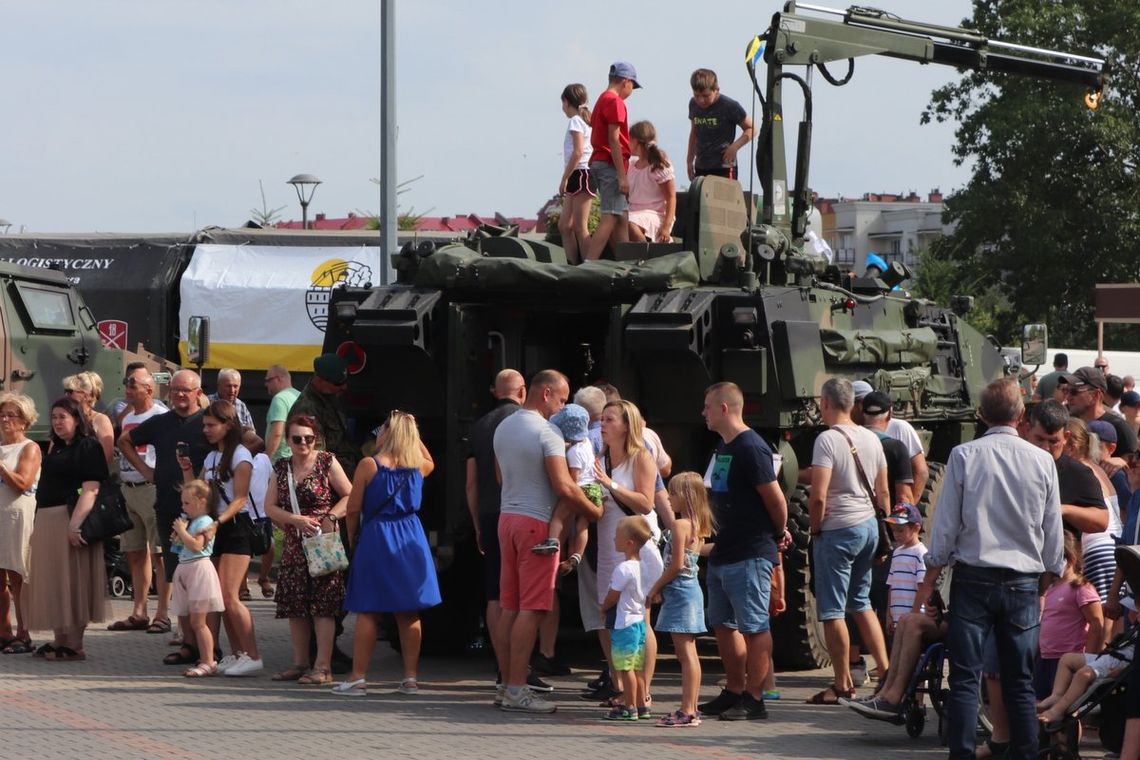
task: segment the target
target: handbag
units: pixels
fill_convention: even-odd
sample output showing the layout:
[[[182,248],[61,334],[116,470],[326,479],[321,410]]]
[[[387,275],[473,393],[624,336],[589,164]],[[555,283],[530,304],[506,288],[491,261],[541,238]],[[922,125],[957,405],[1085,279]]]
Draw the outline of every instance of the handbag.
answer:
[[[125,499],[118,481],[112,478],[101,482],[91,510],[80,527],[80,535],[87,544],[93,544],[119,535],[133,528],[133,521],[127,510]],[[67,503],[69,515],[73,514],[79,498],[79,491]]]
[[[268,517],[259,516],[256,503],[250,492],[247,499],[254,513],[253,517],[243,511],[234,516],[233,523],[246,532],[250,546],[251,556],[260,557],[271,549],[273,538],[273,530],[272,523]],[[217,466],[213,470],[214,477],[212,481],[220,498],[227,508],[231,501],[226,494],[224,485],[218,479]]]
[[[877,519],[878,535],[878,541],[875,553],[875,560],[881,562],[891,555],[891,537],[890,532],[885,522],[886,514],[877,501],[874,490],[864,470],[855,445],[850,436],[843,430],[837,426],[832,428],[841,434],[849,445],[859,478],[860,482],[870,498]]]
[[[301,536],[301,543],[307,562],[309,575],[314,578],[325,576],[334,572],[347,570],[349,562],[339,531],[330,533],[319,533],[314,536]],[[297,498],[291,462],[287,467],[289,494],[292,511],[297,515],[301,516]]]

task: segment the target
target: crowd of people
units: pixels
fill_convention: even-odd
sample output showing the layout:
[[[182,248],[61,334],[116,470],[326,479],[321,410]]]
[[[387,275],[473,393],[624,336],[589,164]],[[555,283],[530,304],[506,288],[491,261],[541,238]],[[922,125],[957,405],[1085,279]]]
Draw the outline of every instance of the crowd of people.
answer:
[[[558,189],[562,202],[559,230],[569,263],[598,259],[607,246],[630,242],[670,242],[676,215],[675,169],[666,152],[658,145],[655,125],[645,120],[630,124],[625,101],[640,85],[635,67],[626,61],[612,63],[608,75],[608,86],[590,110],[586,86],[579,83],[568,84],[561,93],[562,111],[569,118],[563,144],[563,170]],[[688,107],[690,130],[686,160],[687,177],[692,180],[699,176],[719,176],[734,179],[738,176],[737,154],[753,137],[753,123],[741,104],[720,92],[716,72],[703,68],[695,70],[689,79],[693,94]],[[588,223],[594,198],[598,198],[600,217],[592,235]]]
[[[328,686],[338,695],[363,696],[382,613],[395,617],[403,664],[398,692],[415,694],[422,633],[419,614],[442,601],[433,560],[417,511],[435,463],[411,414],[394,410],[378,430],[367,457],[351,443],[339,396],[348,380],[344,360],[323,354],[306,389],[295,391],[283,366],[271,367],[265,381],[273,396],[264,438],[238,403],[241,375],[228,370],[215,398],[204,397],[197,373],[181,370],[170,379],[169,410],[154,399],[155,380],[143,365],[127,368],[121,401],[97,411],[104,384],[91,372],[69,377],[51,409],[51,438],[45,453],[24,435],[38,412],[22,394],[0,393],[0,499],[3,652],[66,662],[86,659],[84,632],[108,616],[103,546],[83,540],[83,524],[104,487],[119,482],[134,527],[120,538],[134,581],[133,612],[108,628],[170,634],[176,617],[179,648],[164,658],[188,678],[253,676],[265,668],[242,591],[254,557],[274,556],[272,524],[283,538],[274,597],[277,618],[289,620],[293,662],[273,679]],[[814,598],[833,666],[833,682],[807,701],[817,705],[842,704],[872,718],[895,718],[922,646],[945,638],[951,664],[948,731],[952,757],[973,757],[979,687],[987,682],[996,730],[979,755],[1034,755],[1039,727],[1056,728],[1090,679],[1125,667],[1128,657],[1098,655],[1136,613],[1127,582],[1140,555],[1114,552],[1117,544],[1140,545],[1140,467],[1135,425],[1104,402],[1112,378],[1096,366],[1059,374],[1028,410],[1013,379],[994,381],[982,393],[979,411],[986,435],[952,450],[926,540],[917,500],[930,473],[917,430],[892,414],[892,398],[863,381],[829,378],[821,388],[822,430],[798,479],[810,488],[808,517]],[[771,617],[783,611],[782,554],[792,541],[778,455],[744,420],[744,395],[733,382],[718,383],[706,389],[701,416],[718,441],[704,472],[676,472],[663,444],[634,404],[605,382],[575,390],[558,370],[542,370],[529,380],[507,368],[493,381],[494,408],[471,426],[466,455],[466,499],[485,568],[486,620],[499,672],[494,702],[506,712],[553,713],[535,670],[554,673],[559,584],[576,582],[583,626],[596,633],[609,665],[589,687],[611,721],[653,720],[661,727],[697,727],[702,719],[751,720],[767,718],[766,700],[779,699],[772,667]],[[661,717],[651,716],[658,634],[669,634],[682,672],[681,704]],[[725,675],[721,692],[703,703],[695,637],[713,631]],[[356,614],[351,668],[343,682],[333,684],[335,640],[346,612]],[[343,535],[353,561],[315,571],[312,538]],[[1133,690],[1128,746],[1140,749],[1139,688]],[[874,660],[878,689],[857,699],[868,675],[864,655]],[[945,599],[938,584],[947,565],[954,569]],[[152,572],[157,593],[156,614],[147,614]],[[52,638],[36,648],[29,632],[43,630]],[[697,579],[700,562],[708,563],[704,592]]]

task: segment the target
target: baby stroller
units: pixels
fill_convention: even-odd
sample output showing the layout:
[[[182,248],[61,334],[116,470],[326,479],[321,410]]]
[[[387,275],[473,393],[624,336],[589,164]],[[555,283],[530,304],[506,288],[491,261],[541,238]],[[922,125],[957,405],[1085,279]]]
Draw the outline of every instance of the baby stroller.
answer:
[[[109,594],[114,598],[130,598],[132,594],[132,587],[130,570],[124,553],[120,551],[120,546],[118,536],[104,541],[104,558]]]
[[[1126,666],[1114,675],[1097,678],[1069,708],[1064,720],[1043,727],[1042,748],[1038,756],[1044,760],[1079,760],[1080,724],[1099,707],[1099,735],[1102,746],[1107,750],[1119,753],[1123,744],[1123,735],[1125,722],[1124,707],[1125,690],[1130,674],[1135,666],[1134,655],[1136,643],[1140,635],[1140,626],[1134,626],[1115,638],[1102,653],[1127,662]],[[1063,738],[1062,742],[1050,744],[1050,736],[1059,733]]]

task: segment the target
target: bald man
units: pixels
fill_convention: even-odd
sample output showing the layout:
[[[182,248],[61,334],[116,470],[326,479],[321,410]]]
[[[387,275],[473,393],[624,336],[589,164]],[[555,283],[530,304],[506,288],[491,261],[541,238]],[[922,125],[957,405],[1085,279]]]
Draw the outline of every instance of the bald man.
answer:
[[[494,408],[473,423],[468,439],[468,452],[466,462],[466,501],[475,530],[476,541],[480,552],[484,557],[484,582],[487,601],[485,618],[488,631],[495,631],[500,618],[499,595],[500,556],[498,537],[498,523],[500,511],[500,487],[495,474],[493,440],[495,432],[501,422],[519,409],[526,396],[525,379],[515,369],[504,369],[497,374],[491,392],[495,402]]]

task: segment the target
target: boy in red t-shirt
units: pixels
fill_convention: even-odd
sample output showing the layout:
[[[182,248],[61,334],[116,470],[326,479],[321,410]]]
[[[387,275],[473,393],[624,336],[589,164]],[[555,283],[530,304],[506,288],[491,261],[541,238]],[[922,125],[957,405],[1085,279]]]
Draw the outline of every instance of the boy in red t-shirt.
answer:
[[[624,101],[640,86],[635,69],[631,63],[619,61],[610,66],[609,85],[599,98],[593,110],[591,120],[591,145],[593,150],[589,170],[597,182],[600,201],[600,217],[598,225],[585,250],[585,260],[598,260],[608,241],[619,243],[628,241],[627,213],[629,185],[627,175],[629,153],[628,116]]]

